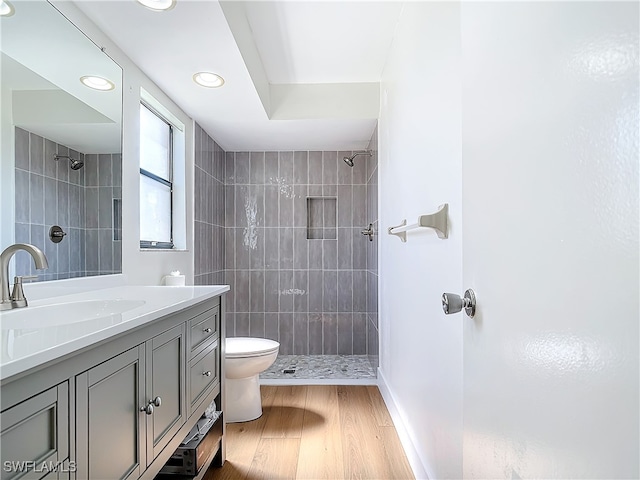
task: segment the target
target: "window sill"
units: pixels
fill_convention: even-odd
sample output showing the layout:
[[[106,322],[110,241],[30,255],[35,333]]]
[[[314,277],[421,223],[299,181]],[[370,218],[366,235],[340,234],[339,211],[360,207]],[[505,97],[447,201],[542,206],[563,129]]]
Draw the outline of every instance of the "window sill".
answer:
[[[173,248],[175,249],[159,248],[140,248],[139,251],[142,252],[168,252],[166,253],[175,252],[179,252],[183,253],[185,252],[189,252],[189,250],[187,249],[179,249]]]

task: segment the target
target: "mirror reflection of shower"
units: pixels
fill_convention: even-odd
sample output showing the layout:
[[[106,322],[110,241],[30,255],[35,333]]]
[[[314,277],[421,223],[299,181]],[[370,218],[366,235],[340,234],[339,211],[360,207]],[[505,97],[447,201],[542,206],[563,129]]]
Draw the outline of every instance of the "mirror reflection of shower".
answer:
[[[73,170],[78,170],[84,166],[84,163],[80,160],[73,159],[73,158],[69,156],[59,155],[55,155],[53,159],[57,161],[60,159],[68,159],[70,162],[70,168]]]
[[[365,151],[367,152],[357,152],[348,157],[343,157],[343,161],[350,167],[354,167],[354,158],[359,155],[366,155],[371,157],[372,155],[373,154],[369,151]]]

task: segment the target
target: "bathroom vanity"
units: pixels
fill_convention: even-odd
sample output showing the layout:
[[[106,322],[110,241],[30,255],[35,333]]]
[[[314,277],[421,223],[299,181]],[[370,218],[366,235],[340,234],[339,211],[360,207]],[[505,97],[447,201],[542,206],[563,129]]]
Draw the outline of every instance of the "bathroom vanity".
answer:
[[[2,479],[24,478],[107,479],[153,479],[214,399],[218,410],[224,410],[223,380],[224,318],[224,294],[229,286],[208,287],[119,287],[60,297],[53,301],[39,301],[21,310],[2,314],[1,424],[2,428]],[[212,462],[221,466],[225,459],[223,418],[220,414],[218,433],[200,476]],[[20,471],[28,467],[31,471],[26,475]],[[59,317],[66,310],[69,316]],[[40,327],[36,316],[42,318]],[[86,311],[93,312],[88,319]]]

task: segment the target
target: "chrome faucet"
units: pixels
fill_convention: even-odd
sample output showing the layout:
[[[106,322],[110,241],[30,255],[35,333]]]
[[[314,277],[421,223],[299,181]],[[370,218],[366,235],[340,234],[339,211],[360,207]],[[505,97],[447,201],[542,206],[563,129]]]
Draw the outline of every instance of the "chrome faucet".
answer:
[[[15,277],[14,282],[13,291],[9,294],[9,263],[14,254],[21,250],[28,252],[32,257],[37,269],[48,269],[48,262],[46,256],[38,247],[28,244],[17,243],[6,248],[0,255],[0,283],[1,291],[0,310],[5,310],[27,306],[27,301],[22,290],[22,281],[23,277],[19,276]]]

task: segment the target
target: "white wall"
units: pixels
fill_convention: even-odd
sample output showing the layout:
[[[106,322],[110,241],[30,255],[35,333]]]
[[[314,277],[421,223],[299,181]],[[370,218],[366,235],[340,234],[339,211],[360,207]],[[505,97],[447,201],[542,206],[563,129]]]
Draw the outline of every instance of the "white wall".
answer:
[[[445,478],[639,478],[639,403],[638,138],[638,3],[593,2],[471,2],[459,3],[406,3],[383,76],[380,126],[380,231],[449,202],[451,227],[449,240],[438,240],[433,232],[409,232],[406,245],[386,234],[380,237],[381,388],[393,412],[418,477]],[[478,313],[473,320],[461,314],[444,317],[439,303],[442,292],[460,293],[471,286],[478,294]]]
[[[122,270],[130,283],[144,285],[160,285],[162,276],[173,270],[179,270],[186,275],[188,285],[193,283],[193,179],[194,173],[193,150],[193,121],[166,95],[103,33],[72,3],[65,1],[54,1],[55,6],[59,9],[95,43],[105,48],[106,53],[123,68],[123,147],[122,151],[123,165],[122,181],[123,213]],[[172,112],[186,127],[186,170],[185,180],[187,187],[186,203],[187,233],[187,250],[179,251],[141,251],[139,247],[139,109],[141,88],[143,88]]]
[[[383,75],[381,89],[381,113],[379,125],[380,265],[380,372],[383,392],[387,389],[396,400],[395,404],[418,457],[412,463],[416,474],[437,478],[462,478],[462,324],[460,318],[443,316],[441,305],[442,292],[460,293],[462,289],[461,183],[460,8],[458,4],[410,3],[405,4]],[[387,227],[399,224],[404,219],[415,224],[419,215],[434,213],[442,203],[449,203],[450,230],[448,239],[442,241],[431,228],[407,233],[407,244],[386,233]]]

